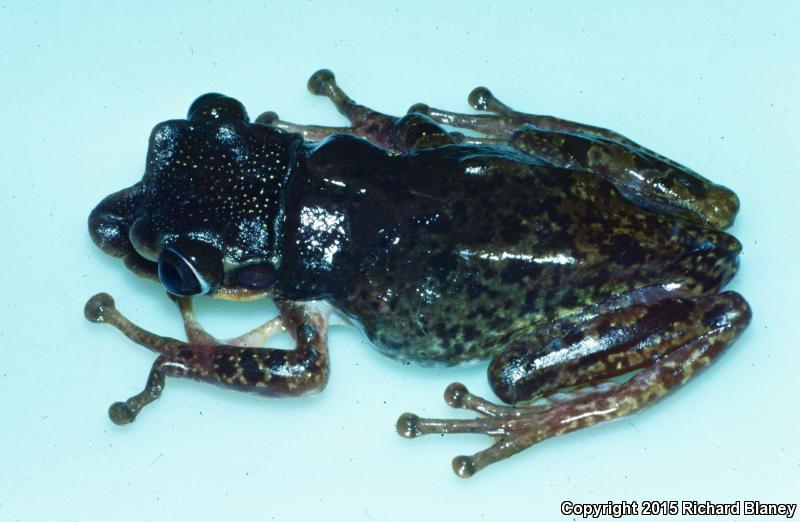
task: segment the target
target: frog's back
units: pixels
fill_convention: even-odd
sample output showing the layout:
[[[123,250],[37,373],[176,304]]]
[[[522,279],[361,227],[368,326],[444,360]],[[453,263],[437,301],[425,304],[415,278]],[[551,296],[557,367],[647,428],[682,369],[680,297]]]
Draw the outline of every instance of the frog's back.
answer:
[[[587,173],[544,166],[524,154],[506,148],[458,146],[424,150],[412,155],[391,157],[348,140],[334,142],[309,162],[309,183],[303,187],[299,206],[334,209],[345,232],[336,245],[335,282],[325,288],[323,296],[360,324],[370,339],[391,357],[418,362],[452,364],[489,357],[498,350],[513,331],[549,320],[634,288],[662,283],[667,272],[684,270],[671,266],[711,232],[637,208],[606,181]],[[344,154],[358,159],[347,165],[333,161],[325,154]]]

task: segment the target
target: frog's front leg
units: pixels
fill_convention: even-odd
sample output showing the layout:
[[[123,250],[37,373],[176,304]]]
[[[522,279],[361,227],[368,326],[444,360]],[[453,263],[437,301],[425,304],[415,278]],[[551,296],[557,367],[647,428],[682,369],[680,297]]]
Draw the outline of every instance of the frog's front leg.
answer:
[[[471,409],[481,414],[481,418],[470,420],[423,419],[409,413],[402,415],[397,422],[398,434],[409,438],[431,433],[483,433],[494,437],[495,445],[470,457],[460,456],[453,460],[454,471],[461,477],[468,477],[490,464],[510,456],[542,440],[636,412],[683,384],[722,353],[748,324],[751,316],[749,306],[739,294],[727,292],[720,294],[696,297],[675,297],[614,310],[594,317],[540,346],[531,346],[522,337],[492,362],[489,372],[490,383],[500,398],[513,403],[530,402],[515,406],[494,405],[471,394],[460,384],[450,385],[444,399],[453,407]],[[608,379],[639,371],[623,382],[614,382]]]
[[[296,303],[279,301],[280,320],[270,321],[246,334],[223,343],[205,332],[194,319],[189,299],[178,299],[189,339],[188,343],[156,335],[133,324],[116,309],[113,299],[107,294],[97,294],[89,300],[85,308],[85,316],[91,321],[111,324],[135,342],[159,354],[153,365],[144,390],[126,401],[114,403],[109,410],[110,419],[117,424],[126,424],[133,421],[143,407],[159,397],[163,389],[166,376],[179,376],[269,396],[298,396],[322,390],[327,382],[329,371],[327,343],[327,314]],[[295,350],[285,350],[253,347],[284,328],[293,336],[296,342]]]
[[[364,138],[384,149],[395,152],[408,152],[423,148],[452,144],[460,140],[460,135],[449,133],[430,118],[422,114],[411,114],[401,117],[391,116],[357,103],[344,92],[336,82],[334,74],[330,70],[322,69],[313,74],[307,84],[309,91],[313,94],[327,97],[332,101],[340,113],[350,121],[351,127],[328,127],[316,125],[302,125],[281,120],[276,113],[269,111],[262,114],[256,119],[256,123],[268,125],[289,132],[301,134],[305,140],[318,141],[335,134],[350,134]]]

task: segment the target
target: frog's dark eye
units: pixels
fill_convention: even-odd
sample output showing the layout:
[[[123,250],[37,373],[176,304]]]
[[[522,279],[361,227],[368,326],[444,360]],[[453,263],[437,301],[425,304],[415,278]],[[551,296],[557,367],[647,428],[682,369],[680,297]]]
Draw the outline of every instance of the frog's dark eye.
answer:
[[[187,117],[190,121],[197,122],[205,122],[217,120],[226,121],[238,121],[249,122],[249,118],[242,103],[235,99],[218,93],[208,93],[197,98],[190,106]]]
[[[158,275],[162,284],[170,293],[180,296],[187,296],[210,293],[219,286],[223,273],[223,268],[220,253],[208,243],[187,241],[164,247],[160,255],[158,263]]]
[[[275,269],[271,264],[265,263],[242,266],[236,272],[236,277],[239,283],[243,286],[250,289],[267,290],[274,286],[276,279],[276,273]]]

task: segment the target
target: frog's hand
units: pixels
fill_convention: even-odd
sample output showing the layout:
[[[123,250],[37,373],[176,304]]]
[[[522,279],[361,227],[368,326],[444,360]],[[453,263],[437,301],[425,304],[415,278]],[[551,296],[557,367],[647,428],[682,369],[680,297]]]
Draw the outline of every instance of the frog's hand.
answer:
[[[305,140],[318,141],[334,134],[352,134],[366,139],[383,148],[392,149],[388,138],[394,125],[398,118],[384,114],[357,103],[350,98],[336,83],[334,74],[330,70],[322,69],[314,73],[308,81],[307,87],[312,94],[324,96],[330,99],[335,105],[341,114],[348,118],[351,123],[351,127],[329,127],[314,125],[301,125],[280,120],[277,114],[271,111],[263,113],[256,119],[256,123],[267,125],[289,132],[300,133]]]
[[[142,408],[159,397],[163,389],[166,376],[179,376],[269,396],[298,396],[319,391],[326,385],[329,373],[329,363],[327,345],[327,313],[314,310],[306,306],[289,302],[278,302],[281,318],[280,322],[272,321],[224,345],[203,331],[195,321],[187,300],[179,300],[189,336],[189,343],[159,336],[144,330],[131,322],[116,309],[113,299],[107,294],[98,294],[90,299],[85,308],[85,315],[90,321],[110,323],[135,342],[160,354],[154,363],[144,390],[126,401],[113,404],[109,410],[110,419],[117,424],[126,424],[133,421]],[[296,350],[289,350],[251,347],[254,343],[285,327],[296,340]]]
[[[535,350],[517,344],[493,361],[489,374],[495,391],[505,401],[516,402],[546,395],[524,406],[498,406],[472,395],[461,385],[450,385],[444,399],[453,407],[471,409],[481,414],[482,418],[470,420],[423,419],[409,413],[402,415],[397,423],[398,433],[409,438],[431,433],[484,433],[496,439],[493,446],[470,457],[460,456],[453,460],[454,471],[461,477],[468,477],[490,464],[510,456],[542,440],[636,412],[683,384],[722,353],[748,324],[751,316],[749,306],[739,294],[727,292],[717,295],[666,299],[611,311],[587,321],[565,335]],[[626,381],[619,383],[606,380],[636,370],[640,370]],[[553,394],[553,390],[575,387],[572,391]]]

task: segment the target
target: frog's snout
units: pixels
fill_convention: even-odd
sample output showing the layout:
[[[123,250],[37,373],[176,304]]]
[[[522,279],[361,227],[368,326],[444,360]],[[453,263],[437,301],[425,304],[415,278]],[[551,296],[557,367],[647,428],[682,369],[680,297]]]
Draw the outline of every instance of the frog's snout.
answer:
[[[141,182],[110,195],[101,201],[91,212],[88,219],[88,227],[90,235],[95,244],[107,253],[115,257],[123,257],[133,250],[129,237],[129,232],[135,210],[144,195]]]

